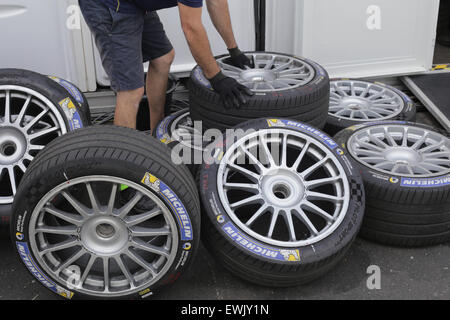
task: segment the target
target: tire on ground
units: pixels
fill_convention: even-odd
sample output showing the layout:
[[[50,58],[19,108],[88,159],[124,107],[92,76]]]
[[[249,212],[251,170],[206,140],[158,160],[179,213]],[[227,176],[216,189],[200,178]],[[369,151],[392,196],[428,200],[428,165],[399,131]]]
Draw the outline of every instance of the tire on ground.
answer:
[[[324,131],[331,135],[335,135],[340,131],[351,126],[358,125],[369,122],[382,121],[394,121],[394,120],[415,122],[416,116],[416,107],[413,101],[406,94],[391,86],[378,82],[371,82],[349,79],[332,79],[330,83],[330,109]],[[393,108],[387,108],[390,102],[383,99],[387,97],[378,94],[384,90],[391,94],[391,98],[398,100],[399,106],[399,110],[395,110],[391,113],[384,111],[384,114],[368,113],[368,119],[365,119],[362,114],[357,110],[371,110],[372,104],[378,100],[387,105],[382,108],[388,111]],[[336,111],[342,111],[342,107],[333,111],[333,105],[339,104],[342,106],[350,106],[349,111],[345,112],[341,115],[336,115]],[[366,90],[369,86],[374,86],[382,91]],[[351,110],[355,110],[353,118],[347,113]],[[357,85],[352,88],[351,83],[356,81]],[[368,97],[375,97],[375,100],[368,99]],[[360,102],[363,106],[357,104]]]
[[[280,129],[287,136],[292,135],[292,145],[286,149],[289,157],[300,158],[300,146],[306,147],[305,155],[297,170],[292,169],[295,165],[289,160],[290,169],[275,168],[275,172],[268,171],[250,183],[251,178],[258,170],[254,164],[249,164],[248,157],[242,167],[243,176],[240,169],[229,169],[237,163],[228,161],[229,157],[237,148],[236,142],[243,141],[241,146],[249,146],[246,136],[254,139],[253,133],[241,136],[244,138],[227,137],[222,141],[217,141],[208,151],[209,158],[197,176],[203,209],[202,220],[202,241],[211,254],[231,272],[243,279],[259,285],[282,287],[293,286],[309,282],[327,273],[342,259],[356,237],[363,219],[364,207],[364,191],[359,173],[350,166],[347,157],[333,140],[320,131],[306,124],[288,120],[259,119],[246,122],[236,128],[245,131],[252,130],[256,135],[277,133]],[[314,204],[304,211],[314,228],[308,229],[307,224],[293,217],[295,237],[289,237],[290,232],[287,222],[280,217],[276,221],[272,237],[269,237],[273,216],[270,212],[277,202],[282,206],[286,204],[285,214],[290,206],[299,206],[304,204],[303,196]],[[317,167],[305,176],[310,183],[312,178],[316,184],[302,190],[303,182],[291,183],[297,180],[292,172],[313,167],[315,163],[320,162],[319,157],[327,157],[324,163],[327,169]],[[262,202],[260,207],[251,202],[241,205],[254,196],[249,192],[251,183],[265,191],[258,194],[255,201]],[[338,202],[332,203],[315,199],[309,192],[323,192]],[[333,212],[331,220],[325,210]],[[338,171],[343,180],[334,177]],[[336,184],[336,191],[327,183]],[[317,217],[309,208],[322,215]],[[265,211],[264,203],[272,209]],[[311,149],[303,142],[310,141]],[[312,236],[315,228],[318,236]],[[236,211],[230,210],[232,206],[237,207]],[[328,218],[329,225],[322,220]],[[270,192],[273,184],[273,195]],[[236,155],[236,159],[244,159]],[[278,180],[282,176],[287,178]],[[284,180],[289,187],[285,187]]]
[[[367,239],[384,244],[405,247],[429,246],[450,241],[450,155],[449,151],[450,145],[449,134],[443,131],[439,132],[435,129],[425,125],[405,122],[381,122],[356,126],[345,129],[336,135],[335,139],[341,147],[348,150],[353,147],[349,144],[349,139],[368,129],[380,139],[379,144],[389,142],[382,139],[384,134],[378,134],[374,131],[378,126],[381,131],[389,126],[398,127],[409,126],[410,133],[415,128],[436,132],[448,141],[441,148],[447,148],[447,154],[436,147],[435,152],[442,152],[442,157],[437,154],[434,162],[446,166],[448,170],[440,174],[435,174],[428,177],[400,174],[395,174],[371,167],[351,157],[355,165],[362,172],[366,194],[366,211],[361,232],[361,236]],[[418,148],[423,150],[430,142],[424,141]],[[408,142],[408,146],[412,147],[411,142]],[[401,144],[400,140],[396,139],[397,143]]]
[[[162,143],[172,149],[172,162],[186,164],[195,177],[199,165],[203,163],[203,154],[206,146],[212,142],[208,141],[205,141],[202,132],[195,129],[194,124],[190,116],[189,109],[186,108],[175,113],[167,117],[160,122],[154,132],[155,137]]]
[[[30,163],[40,150],[55,138],[68,132],[85,127],[90,125],[90,121],[69,92],[54,81],[43,75],[31,71],[16,69],[0,69],[0,146],[1,150],[0,161],[0,203],[2,207],[0,215],[9,215],[15,192],[23,175]],[[8,167],[13,168],[8,172]]]
[[[106,126],[85,129],[70,133],[53,141],[33,162],[26,174],[17,193],[11,225],[11,236],[20,257],[31,273],[45,286],[56,293],[67,298],[101,298],[148,297],[161,287],[177,280],[193,259],[199,243],[200,223],[200,205],[194,180],[186,167],[173,165],[170,161],[170,151],[156,140],[144,134],[130,129]],[[58,251],[53,248],[62,244]]]
[[[310,60],[282,54],[284,59],[296,59],[311,66],[313,75],[309,82],[304,85],[288,89],[278,89],[267,91],[255,91],[255,96],[247,98],[248,102],[237,109],[225,109],[219,95],[211,89],[211,85],[204,75],[200,67],[195,67],[191,74],[189,85],[191,116],[193,120],[202,120],[204,129],[214,128],[222,130],[233,127],[243,122],[253,119],[265,117],[283,117],[308,123],[318,128],[322,128],[325,124],[329,105],[329,77],[324,68]],[[246,54],[262,57],[273,54],[265,52],[250,52]],[[227,55],[216,57],[222,59]]]

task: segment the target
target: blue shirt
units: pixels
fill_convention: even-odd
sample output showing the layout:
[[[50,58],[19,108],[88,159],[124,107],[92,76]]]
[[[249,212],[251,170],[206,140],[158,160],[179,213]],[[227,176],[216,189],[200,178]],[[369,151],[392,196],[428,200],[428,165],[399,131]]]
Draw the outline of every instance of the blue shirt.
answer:
[[[111,8],[120,12],[128,13],[132,13],[140,10],[149,11],[156,11],[162,9],[174,7],[181,3],[190,7],[202,7],[203,3],[203,0],[135,0],[131,1],[121,0],[100,0],[105,1],[106,5]]]

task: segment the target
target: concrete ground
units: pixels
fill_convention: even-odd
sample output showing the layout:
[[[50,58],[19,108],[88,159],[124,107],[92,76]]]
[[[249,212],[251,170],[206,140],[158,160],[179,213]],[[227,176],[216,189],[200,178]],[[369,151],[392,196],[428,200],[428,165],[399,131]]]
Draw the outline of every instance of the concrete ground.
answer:
[[[357,239],[346,258],[337,267],[324,277],[306,286],[283,289],[266,288],[250,284],[234,276],[213,260],[206,250],[202,247],[189,272],[173,285],[160,292],[154,299],[199,300],[233,299],[258,300],[332,299],[435,299],[450,300],[450,244],[418,249],[406,249],[386,247]],[[19,261],[5,229],[1,229],[0,242],[0,299],[28,300],[60,299],[33,278]],[[367,283],[368,276],[367,268],[373,264],[381,268],[381,289],[368,290]]]

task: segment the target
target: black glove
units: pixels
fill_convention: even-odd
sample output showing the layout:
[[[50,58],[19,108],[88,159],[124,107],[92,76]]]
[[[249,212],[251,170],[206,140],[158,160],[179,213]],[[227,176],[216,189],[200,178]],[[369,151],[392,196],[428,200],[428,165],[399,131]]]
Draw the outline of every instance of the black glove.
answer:
[[[229,61],[232,65],[242,69],[245,69],[245,65],[251,68],[254,68],[254,64],[253,61],[240,51],[238,47],[232,49],[228,49],[228,50],[230,54],[230,59]]]
[[[246,96],[253,96],[254,94],[250,89],[244,86],[239,83],[234,79],[226,76],[220,71],[216,76],[209,80],[213,88],[220,96],[223,102],[224,106],[229,109],[233,107],[240,108],[241,104],[246,104],[247,102]]]

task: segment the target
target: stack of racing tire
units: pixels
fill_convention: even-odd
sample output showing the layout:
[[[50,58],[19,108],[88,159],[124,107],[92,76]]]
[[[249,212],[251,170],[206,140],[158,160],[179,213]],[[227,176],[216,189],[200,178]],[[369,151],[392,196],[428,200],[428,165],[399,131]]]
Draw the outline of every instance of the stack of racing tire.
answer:
[[[397,89],[380,83],[345,79],[330,80],[324,68],[311,60],[277,53],[249,52],[255,67],[242,70],[229,64],[228,55],[216,58],[224,73],[256,92],[240,109],[226,109],[198,66],[192,71],[189,88],[190,107],[173,113],[163,120],[154,133],[156,140],[143,132],[110,126],[101,126],[78,129],[89,125],[86,100],[76,87],[63,80],[9,69],[0,82],[0,105],[7,106],[0,117],[2,184],[11,186],[9,201],[14,200],[11,233],[20,258],[33,276],[49,289],[66,298],[147,298],[180,278],[195,258],[201,240],[211,254],[232,273],[243,279],[260,285],[282,287],[304,284],[325,275],[343,259],[358,235],[385,244],[403,246],[418,246],[439,244],[450,240],[450,134],[413,122],[416,112],[413,102]],[[23,170],[14,188],[4,172],[16,172],[15,166]],[[4,162],[19,150],[23,144],[25,152],[20,160]],[[36,137],[46,136],[55,132],[53,139],[35,142]]]
[[[200,67],[195,67],[192,73],[189,90],[190,94],[191,114],[192,119],[201,121],[204,129],[214,128],[222,130],[231,128],[250,119],[269,117],[281,117],[308,123],[317,128],[323,128],[326,122],[329,103],[329,80],[327,72],[318,64],[310,60],[284,54],[264,52],[246,53],[254,63],[254,67],[243,70],[233,66],[229,62],[229,55],[221,56],[216,59],[225,75],[236,79],[254,92],[255,96],[249,99],[248,103],[237,109],[225,109],[220,97],[211,89],[211,85],[204,75]]]
[[[209,252],[223,265],[236,275],[248,281],[262,285],[282,287],[307,283],[327,273],[344,257],[357,235],[362,223],[365,204],[364,190],[359,172],[352,166],[346,153],[326,134],[319,130],[327,123],[330,95],[330,82],[326,71],[313,61],[283,54],[262,52],[247,53],[255,67],[243,70],[230,65],[226,56],[218,57],[217,61],[226,75],[234,78],[255,92],[240,109],[226,109],[198,66],[193,70],[189,87],[190,108],[178,112],[162,120],[155,133],[158,140],[172,148],[174,160],[187,164],[197,179],[202,206],[202,239]]]
[[[300,157],[311,156],[308,162],[317,164],[304,171],[317,175],[331,164],[316,153],[309,155],[311,145],[306,143],[311,136],[333,149],[349,172],[354,205],[353,220],[347,227],[350,237],[358,233],[363,213],[360,236],[384,244],[406,247],[435,245],[450,241],[450,142],[448,133],[415,122],[416,107],[407,95],[393,87],[382,83],[348,79],[329,79],[323,68],[310,60],[277,53],[251,52],[247,56],[255,62],[255,67],[242,70],[230,65],[226,56],[217,57],[218,62],[225,74],[235,79],[255,92],[247,104],[236,110],[225,109],[200,68],[196,67],[191,74],[190,91],[190,108],[167,117],[159,126],[156,135],[159,140],[173,148],[178,161],[189,163],[191,170],[197,177],[203,207],[202,230],[205,246],[233,273],[252,282],[274,286],[287,286],[308,281],[329,266],[319,260],[310,259],[324,239],[330,240],[336,235],[317,228],[318,216],[339,230],[339,222],[328,218],[337,214],[326,200],[337,205],[344,205],[336,194],[326,196],[314,194],[312,198],[321,203],[317,206],[308,199],[308,178],[302,177],[301,168],[268,157],[257,158],[258,150],[264,154],[271,154],[277,149],[283,158],[283,150],[298,149],[286,152],[287,156]],[[274,138],[269,131],[262,136],[221,136],[208,131],[212,128],[222,131],[227,129],[264,131],[276,130],[278,137]],[[336,183],[335,172],[316,179],[319,190],[343,190]],[[290,134],[282,135],[279,127],[308,135],[308,139],[295,142]],[[320,256],[329,258],[329,263],[335,263],[342,252],[337,250]],[[291,200],[294,194],[300,195],[294,202],[296,208],[281,205],[287,198]],[[282,260],[281,250],[287,260],[300,260],[297,265]],[[238,166],[232,162],[239,158],[244,159],[244,166]],[[212,158],[217,159],[211,164],[198,165]],[[297,228],[302,224],[297,221],[305,223],[300,237]],[[365,193],[361,187],[359,179],[363,181]],[[333,248],[343,248],[336,243]],[[267,252],[276,258],[267,257]]]
[[[366,211],[361,236],[380,243],[405,247],[436,245],[450,241],[450,136],[448,132],[413,122],[416,117],[416,107],[409,97],[395,88],[381,83],[347,79],[336,79],[331,82],[330,113],[325,130],[332,134],[338,132],[334,137],[337,143],[348,152],[355,166],[362,173],[366,194]]]

